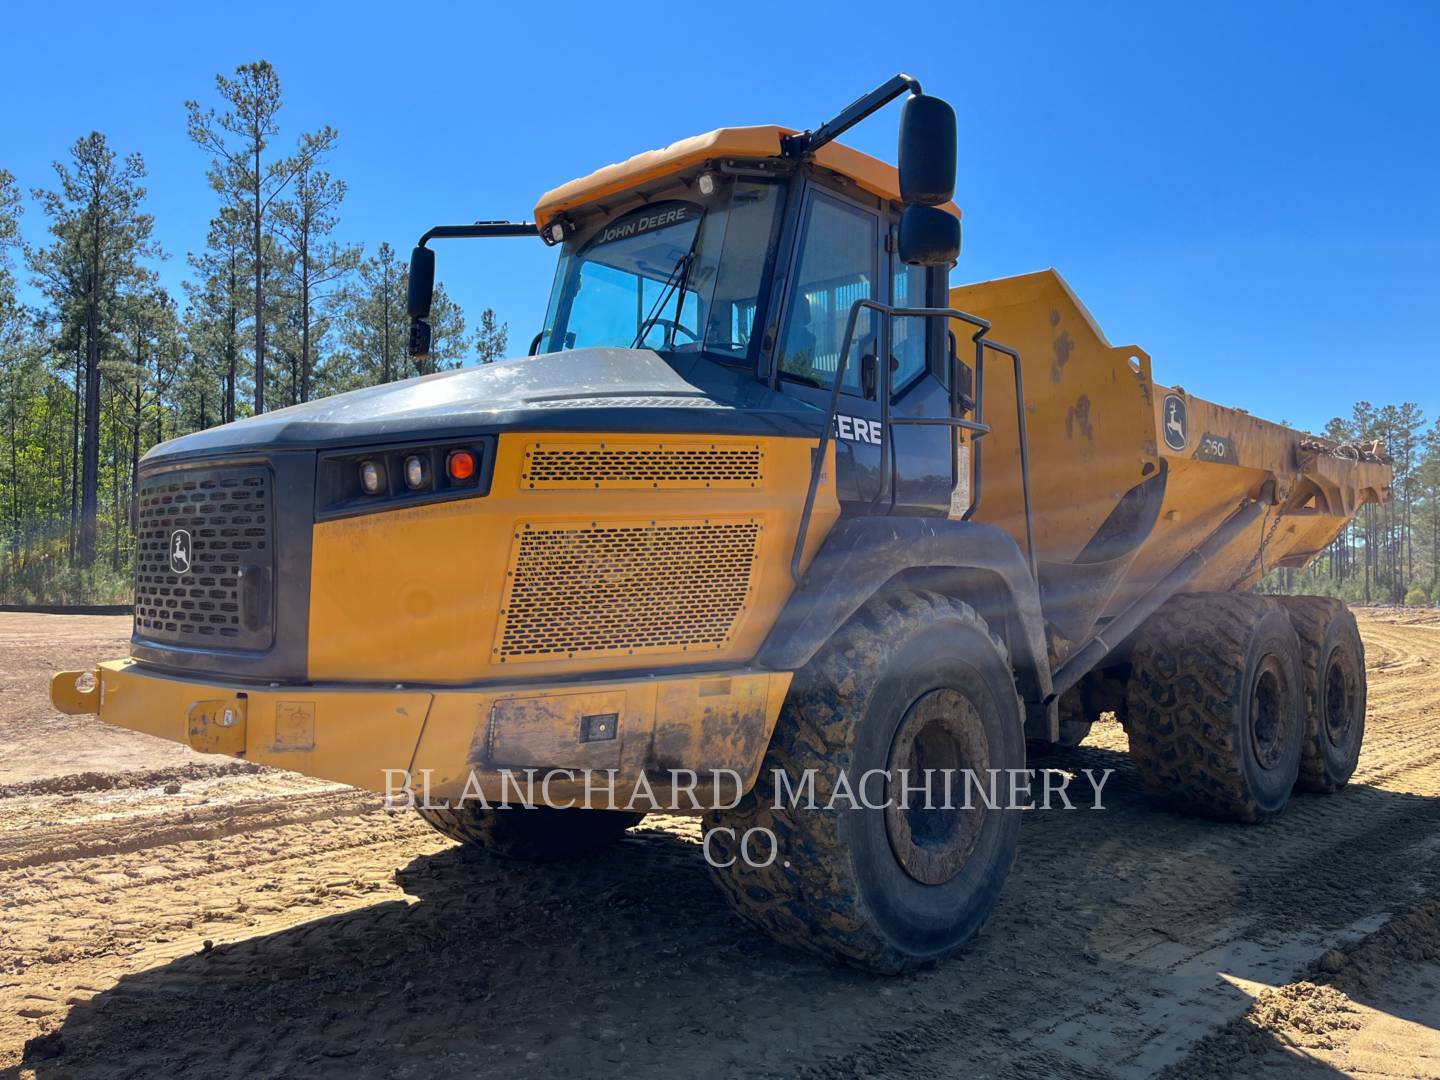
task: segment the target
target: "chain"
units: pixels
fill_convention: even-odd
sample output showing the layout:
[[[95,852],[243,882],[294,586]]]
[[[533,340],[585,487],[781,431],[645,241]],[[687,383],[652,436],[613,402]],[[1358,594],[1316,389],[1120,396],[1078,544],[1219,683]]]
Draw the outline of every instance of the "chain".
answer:
[[[1232,590],[1238,588],[1241,584],[1259,565],[1263,573],[1263,557],[1265,549],[1277,531],[1283,517],[1283,512],[1277,512],[1274,521],[1263,534],[1257,551],[1255,555],[1237,577],[1231,586]],[[1270,508],[1266,509],[1266,517],[1270,512]]]

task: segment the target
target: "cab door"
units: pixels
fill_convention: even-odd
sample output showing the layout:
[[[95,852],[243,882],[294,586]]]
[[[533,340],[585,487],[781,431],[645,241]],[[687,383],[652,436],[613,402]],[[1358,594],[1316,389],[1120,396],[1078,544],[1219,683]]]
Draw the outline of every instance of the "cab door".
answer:
[[[933,273],[903,265],[891,253],[894,222],[878,203],[872,206],[811,183],[802,200],[773,360],[779,389],[828,412],[851,306],[858,300],[872,299],[901,306],[924,306],[937,293]],[[846,513],[947,513],[954,483],[950,428],[940,426],[893,425],[894,483],[889,483],[892,461],[882,455],[880,380],[886,375],[877,358],[882,332],[881,316],[867,309],[860,312],[842,382],[835,424],[838,496]],[[949,395],[943,380],[943,319],[897,318],[892,321],[890,360],[891,418],[948,416]]]

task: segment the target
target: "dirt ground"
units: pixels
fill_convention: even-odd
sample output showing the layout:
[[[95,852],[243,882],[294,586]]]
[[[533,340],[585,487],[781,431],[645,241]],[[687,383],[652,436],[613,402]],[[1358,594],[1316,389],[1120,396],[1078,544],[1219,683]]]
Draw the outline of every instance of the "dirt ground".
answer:
[[[452,846],[410,814],[386,815],[374,795],[216,758],[51,711],[44,693],[50,671],[125,653],[125,617],[0,616],[0,1076],[345,1075],[980,1077],[1440,1076],[1440,614],[1362,613],[1371,687],[1367,739],[1356,782],[1338,796],[1297,796],[1279,822],[1261,828],[1210,823],[1155,809],[1142,797],[1118,726],[1101,724],[1087,746],[1039,762],[1053,769],[1114,768],[1102,811],[1026,813],[1019,857],[994,918],[963,956],[938,970],[899,980],[876,979],[781,949],[742,925],[707,881],[693,821],[652,817],[603,860],[551,869],[498,864]]]

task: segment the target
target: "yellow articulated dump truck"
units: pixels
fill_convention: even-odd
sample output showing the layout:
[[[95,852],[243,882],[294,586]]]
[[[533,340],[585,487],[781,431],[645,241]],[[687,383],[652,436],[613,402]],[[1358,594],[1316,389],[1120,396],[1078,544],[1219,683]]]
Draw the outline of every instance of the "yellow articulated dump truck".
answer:
[[[954,110],[899,75],[812,131],[769,126],[722,129],[631,158],[543,195],[532,222],[439,226],[423,236],[410,264],[411,353],[426,354],[438,239],[527,236],[559,249],[547,320],[523,358],[377,386],[188,435],[154,448],[141,463],[132,655],[53,678],[54,705],[181,743],[406,797],[442,833],[500,856],[549,859],[592,854],[656,808],[705,815],[704,857],[733,908],[778,939],[875,972],[907,971],[952,954],[987,920],[1015,854],[1021,802],[995,794],[1027,775],[1027,750],[1079,743],[1102,711],[1126,724],[1135,768],[1156,797],[1181,810],[1255,823],[1279,814],[1295,789],[1335,792],[1354,771],[1366,716],[1363,656],[1352,616],[1331,599],[1258,596],[1249,591],[1269,569],[1311,561],[1364,503],[1387,500],[1392,475],[1381,448],[1333,445],[1155,382],[1144,350],[1111,346],[1056,272],[952,287],[960,243]],[[903,95],[897,169],[834,141],[848,128]]]

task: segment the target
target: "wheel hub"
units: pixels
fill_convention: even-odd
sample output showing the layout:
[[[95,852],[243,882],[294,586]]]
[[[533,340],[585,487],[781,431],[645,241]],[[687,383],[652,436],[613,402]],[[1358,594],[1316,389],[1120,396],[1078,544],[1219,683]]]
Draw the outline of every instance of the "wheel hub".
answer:
[[[1256,759],[1264,769],[1272,769],[1281,761],[1287,741],[1288,727],[1288,711],[1285,704],[1285,681],[1275,658],[1267,657],[1255,681],[1251,705],[1251,741]]]
[[[1338,658],[1332,656],[1325,675],[1325,721],[1327,737],[1336,748],[1343,746],[1353,718],[1353,686]]]
[[[909,876],[925,885],[941,885],[960,873],[974,850],[984,822],[986,806],[978,794],[967,792],[967,774],[972,771],[988,792],[989,749],[980,715],[966,696],[949,688],[926,693],[911,704],[893,740],[889,766],[889,804],[885,810],[887,836],[896,859]],[[966,810],[967,794],[971,795],[971,808]]]

